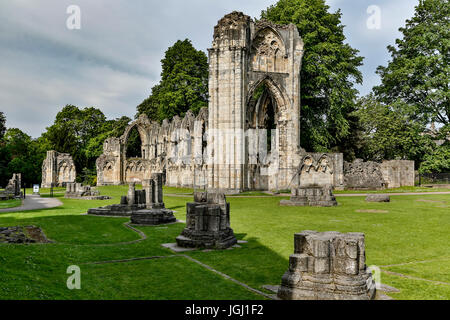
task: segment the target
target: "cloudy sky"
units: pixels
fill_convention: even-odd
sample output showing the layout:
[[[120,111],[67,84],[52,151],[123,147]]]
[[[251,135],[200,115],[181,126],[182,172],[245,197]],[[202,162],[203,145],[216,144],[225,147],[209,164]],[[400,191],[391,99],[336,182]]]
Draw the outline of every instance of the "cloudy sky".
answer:
[[[56,114],[65,104],[72,104],[80,107],[95,106],[101,109],[109,119],[126,115],[133,118],[138,104],[150,94],[150,88],[159,81],[161,69],[160,62],[166,49],[179,39],[190,38],[197,49],[205,50],[211,46],[213,28],[221,17],[234,10],[242,11],[252,17],[259,17],[262,11],[277,0],[127,0],[1,0],[0,5],[0,110],[6,114],[8,127],[17,127],[34,137],[38,137],[54,120]],[[404,25],[405,20],[411,17],[419,0],[326,0],[333,10],[342,9],[347,41],[365,57],[364,65],[361,69],[364,76],[364,84],[358,88],[362,94],[368,93],[379,80],[375,73],[376,66],[387,64],[389,57],[386,49],[399,35],[398,28]],[[81,10],[81,30],[71,30],[67,28],[67,8],[71,5],[77,5]],[[381,25],[379,29],[367,28],[367,20],[372,15],[366,11],[372,4],[380,8]]]

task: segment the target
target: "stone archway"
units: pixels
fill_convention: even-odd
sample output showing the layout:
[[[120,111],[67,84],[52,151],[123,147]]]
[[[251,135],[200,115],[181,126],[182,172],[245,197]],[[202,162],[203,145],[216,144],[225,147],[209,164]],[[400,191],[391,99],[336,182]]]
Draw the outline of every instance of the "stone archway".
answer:
[[[289,104],[285,94],[279,85],[271,78],[267,76],[254,84],[249,91],[247,98],[245,131],[246,129],[245,150],[246,171],[244,172],[245,178],[245,189],[254,190],[268,190],[277,183],[277,175],[280,162],[280,150],[285,150],[287,147],[287,139],[280,139],[280,132],[286,132],[286,122],[279,120],[287,117],[286,113],[289,108]]]

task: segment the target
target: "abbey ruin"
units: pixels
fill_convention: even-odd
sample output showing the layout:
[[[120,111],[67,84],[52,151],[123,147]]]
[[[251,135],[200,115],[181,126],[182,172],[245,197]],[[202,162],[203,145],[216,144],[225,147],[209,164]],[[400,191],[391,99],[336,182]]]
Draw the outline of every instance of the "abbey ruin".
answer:
[[[209,50],[209,107],[203,109],[196,115],[189,111],[181,118],[176,116],[170,121],[165,119],[161,124],[150,121],[145,114],[129,125],[120,138],[108,138],[104,143],[103,153],[97,160],[97,185],[117,185],[143,181],[150,178],[152,173],[162,173],[167,186],[222,190],[229,193],[247,190],[288,190],[296,180],[300,185],[331,186],[337,190],[345,187],[343,154],[307,153],[300,145],[300,90],[301,86],[300,75],[304,45],[295,25],[276,25],[267,21],[254,22],[250,17],[239,12],[232,12],[221,19],[215,28],[212,46]],[[140,158],[126,158],[126,148],[128,139],[133,129],[138,130],[142,142]],[[386,178],[369,168],[370,173],[350,170],[353,181],[360,176],[372,176],[381,180],[372,184],[386,187]],[[409,174],[408,181],[393,181],[399,185],[407,185],[411,183]],[[414,165],[406,165],[414,178]],[[407,175],[399,175],[399,179],[403,179]]]

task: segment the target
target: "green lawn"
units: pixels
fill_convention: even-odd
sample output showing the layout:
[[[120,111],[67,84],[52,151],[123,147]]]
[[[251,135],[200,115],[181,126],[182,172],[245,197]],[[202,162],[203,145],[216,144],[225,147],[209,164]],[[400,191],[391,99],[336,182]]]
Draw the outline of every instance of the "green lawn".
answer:
[[[139,227],[148,237],[140,242],[141,236],[124,226],[129,218],[111,218],[80,215],[90,208],[118,202],[121,195],[126,194],[127,186],[99,187],[102,194],[113,196],[109,201],[90,201],[65,199],[58,195],[64,205],[59,208],[18,213],[0,213],[0,226],[39,225],[54,243],[42,245],[0,245],[0,299],[260,299],[264,298],[182,256],[173,253],[159,244],[173,242],[185,225],[180,223],[162,227]],[[416,196],[391,196],[391,203],[365,203],[364,197],[338,197],[339,206],[332,208],[285,207],[277,206],[282,197],[245,198],[228,198],[231,204],[231,224],[237,238],[249,241],[238,249],[207,252],[191,252],[186,254],[258,290],[265,284],[279,284],[282,275],[288,267],[288,256],[293,253],[293,234],[304,230],[362,232],[366,233],[366,246],[367,264],[380,266],[384,270],[399,273],[408,277],[382,273],[382,282],[397,288],[402,292],[389,295],[397,299],[450,299],[450,250],[448,245],[450,225],[450,195],[434,195],[425,194]],[[178,219],[185,220],[185,205],[193,196],[165,197],[166,207],[173,209]],[[78,265],[81,269],[81,290],[68,290],[66,268],[71,265]],[[164,258],[102,264],[92,264],[96,262],[151,257],[155,256]],[[359,213],[355,210],[384,210],[390,213]],[[175,190],[169,193],[182,193],[187,190]]]
[[[2,209],[18,207],[19,206],[23,203],[22,202],[20,199],[10,199],[12,200],[8,200],[0,201],[0,210]]]

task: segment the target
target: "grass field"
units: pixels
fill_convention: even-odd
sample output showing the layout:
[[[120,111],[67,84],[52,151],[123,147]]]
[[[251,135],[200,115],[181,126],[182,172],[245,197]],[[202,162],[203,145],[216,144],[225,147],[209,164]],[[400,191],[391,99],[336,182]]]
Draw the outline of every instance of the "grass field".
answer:
[[[139,234],[124,226],[129,218],[110,218],[81,215],[90,208],[118,202],[127,190],[126,186],[99,188],[102,194],[114,196],[110,201],[91,201],[64,199],[57,193],[64,205],[58,208],[25,212],[0,214],[0,226],[39,225],[54,244],[12,245],[0,244],[0,299],[261,299],[265,298],[225,278],[184,256],[163,248],[160,244],[173,242],[185,225],[181,223],[157,227],[138,227],[148,237],[143,240]],[[280,283],[281,277],[288,267],[288,256],[293,253],[293,234],[304,230],[362,232],[366,234],[366,247],[367,265],[378,265],[383,271],[381,277],[383,283],[401,289],[400,293],[388,293],[394,299],[450,299],[450,251],[449,247],[450,213],[450,195],[431,195],[425,194],[414,196],[391,196],[391,203],[366,203],[363,197],[338,197],[339,206],[333,208],[279,207],[278,203],[283,197],[228,198],[231,204],[231,225],[238,239],[249,241],[239,249],[205,252],[199,251],[183,253],[251,287],[269,293],[260,286]],[[165,206],[175,211],[178,219],[185,220],[185,203],[193,200],[191,196],[182,196],[190,190],[166,190],[167,193],[179,193],[176,197],[165,197]],[[81,290],[68,290],[66,268],[71,265],[78,265],[81,270]],[[356,210],[383,210],[389,213],[363,213]],[[131,261],[113,262],[127,259]]]
[[[10,199],[12,200],[8,200],[0,201],[0,209],[12,208],[20,206],[22,202],[20,199]]]

